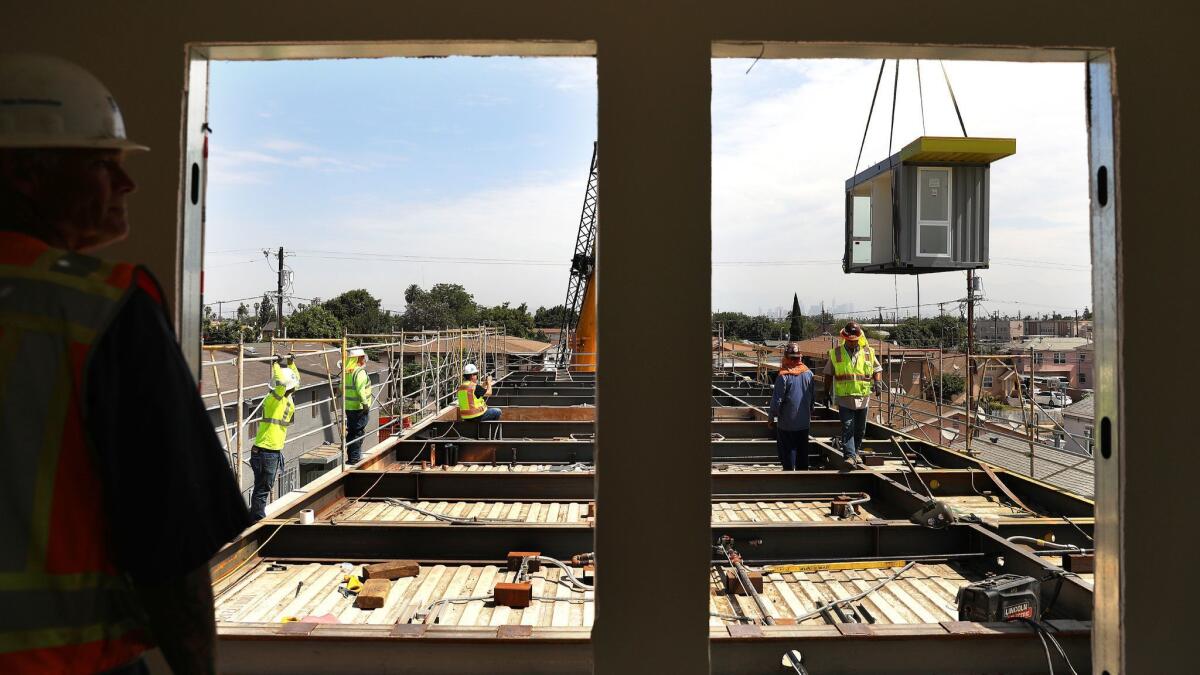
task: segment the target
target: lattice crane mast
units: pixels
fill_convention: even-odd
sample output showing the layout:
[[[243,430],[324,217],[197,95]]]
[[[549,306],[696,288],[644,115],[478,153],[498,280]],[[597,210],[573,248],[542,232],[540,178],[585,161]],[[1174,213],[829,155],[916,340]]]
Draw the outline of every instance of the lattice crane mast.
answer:
[[[594,282],[598,195],[598,148],[594,142],[589,174],[570,271],[562,323],[556,355],[556,365],[560,368],[570,365],[573,372],[595,372],[596,354],[596,298]]]

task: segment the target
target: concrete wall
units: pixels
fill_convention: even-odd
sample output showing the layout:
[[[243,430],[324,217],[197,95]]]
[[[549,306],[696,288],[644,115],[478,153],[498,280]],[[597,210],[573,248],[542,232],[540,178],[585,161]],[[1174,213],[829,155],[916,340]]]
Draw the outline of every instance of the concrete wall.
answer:
[[[1133,330],[1178,315],[1179,298],[1196,294],[1196,275],[1168,274],[1163,252],[1194,250],[1200,235],[1189,223],[1190,176],[1171,160],[1184,155],[1200,116],[1185,46],[1195,41],[1188,3],[1149,5],[1118,0],[1019,0],[930,4],[904,1],[839,3],[700,0],[450,1],[437,3],[298,0],[281,4],[235,0],[132,0],[120,3],[46,2],[6,4],[0,34],[5,49],[47,51],[87,65],[115,91],[134,137],[154,148],[128,165],[142,184],[130,207],[135,232],[110,255],[148,263],[177,303],[182,271],[179,221],[186,49],[188,42],[347,43],[384,40],[538,41],[546,52],[558,41],[595,40],[599,78],[598,136],[606,172],[603,209],[610,226],[599,231],[599,441],[597,543],[603,581],[598,587],[594,640],[596,673],[703,672],[708,668],[707,613],[710,496],[708,456],[693,451],[708,442],[711,272],[710,65],[714,39],[723,54],[964,57],[981,52],[888,45],[985,45],[1112,48],[1119,100],[1114,106],[1115,164],[1104,164],[1116,181],[1103,213],[1117,213],[1118,260],[1098,266],[1094,277],[1114,304],[1097,303],[1098,339],[1114,347],[1099,351],[1097,412],[1113,419],[1112,452],[1100,460],[1097,672],[1165,673],[1194,658],[1186,635],[1196,619],[1190,602],[1162,602],[1163,580],[1190,578],[1194,562],[1188,557],[1163,555],[1161,543],[1180,537],[1179,525],[1200,517],[1200,500],[1174,499],[1170,518],[1162,518],[1162,495],[1189,495],[1195,482],[1189,471],[1163,471],[1163,467],[1190,466],[1189,419],[1158,412],[1160,336],[1153,330]],[[644,344],[624,338],[633,334],[672,335],[673,389],[672,434],[662,435],[662,418],[644,413]],[[661,575],[648,571],[643,550],[670,551],[671,602],[644,603],[662,592]],[[1122,452],[1126,438],[1155,452]],[[653,518],[646,518],[647,495],[653,494]],[[1116,245],[1102,238],[1096,250]]]

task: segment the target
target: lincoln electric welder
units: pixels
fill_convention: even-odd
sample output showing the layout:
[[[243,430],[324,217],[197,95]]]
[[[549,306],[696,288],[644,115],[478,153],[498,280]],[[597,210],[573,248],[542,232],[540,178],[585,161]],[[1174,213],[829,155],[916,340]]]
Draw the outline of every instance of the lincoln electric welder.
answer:
[[[1031,577],[1011,574],[1004,574],[991,577],[959,589],[957,596],[958,617],[960,621],[997,622],[1040,618],[1040,582]]]

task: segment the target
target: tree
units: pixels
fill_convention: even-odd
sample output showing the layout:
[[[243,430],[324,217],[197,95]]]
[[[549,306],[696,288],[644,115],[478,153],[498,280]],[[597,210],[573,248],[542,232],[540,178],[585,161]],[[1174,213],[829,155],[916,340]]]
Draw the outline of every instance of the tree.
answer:
[[[388,316],[380,309],[381,301],[375,298],[366,289],[353,289],[321,303],[321,306],[334,317],[346,333],[357,334],[388,333],[394,327]]]
[[[479,308],[476,304],[472,295],[465,290],[463,286],[456,284],[436,284],[428,292],[414,284],[408,287],[405,292],[406,309],[402,318],[404,329],[411,330],[456,328],[477,325],[479,320]]]
[[[790,322],[788,334],[790,340],[795,341],[803,340],[805,335],[804,326],[804,320],[798,299],[798,294],[794,294],[792,310],[790,316]]]
[[[940,347],[944,349],[965,349],[966,321],[959,316],[943,315],[926,319],[909,318],[894,327],[891,331],[891,338],[902,346],[913,347]]]
[[[965,378],[961,375],[953,373],[943,373],[940,377],[939,385],[935,385],[934,396],[940,396],[941,402],[946,403],[952,401],[955,396],[965,391]]]
[[[534,320],[532,315],[528,312],[527,305],[523,303],[515,308],[510,306],[510,302],[506,302],[490,308],[480,308],[479,319],[487,325],[503,326],[509,336],[525,338],[530,338],[534,336]]]
[[[243,303],[239,303],[236,313],[236,319],[238,323],[244,323],[248,321],[250,312],[248,307]]]
[[[314,304],[306,306],[301,304],[298,309],[285,319],[288,336],[292,338],[334,338],[341,337],[343,333],[343,326],[336,316],[322,305]]]
[[[1080,314],[1080,318],[1084,320],[1091,320],[1093,317],[1092,312],[1089,307],[1085,306]]]
[[[539,307],[535,312],[533,318],[535,327],[540,328],[559,328],[564,324],[564,319],[567,315],[567,310],[565,306],[560,304],[549,308]],[[578,313],[572,312],[570,315],[572,325],[576,324],[578,320]]]
[[[269,323],[275,320],[276,314],[275,304],[266,292],[264,294],[260,303],[255,303],[255,327],[261,330]]]

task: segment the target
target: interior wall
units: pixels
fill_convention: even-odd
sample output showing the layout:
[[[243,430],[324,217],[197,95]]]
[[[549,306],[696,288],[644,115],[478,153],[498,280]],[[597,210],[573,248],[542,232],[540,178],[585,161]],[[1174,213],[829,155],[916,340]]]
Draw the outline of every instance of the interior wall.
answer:
[[[1168,286],[1161,252],[1194,249],[1200,237],[1185,206],[1185,175],[1170,159],[1185,156],[1199,110],[1192,75],[1182,72],[1192,24],[1182,1],[1153,6],[1112,0],[1016,0],[988,3],[838,3],[705,0],[454,1],[427,3],[296,0],[286,3],[247,3],[236,0],[188,0],[94,3],[51,1],[6,4],[0,38],[5,49],[54,53],[85,65],[108,84],[120,101],[132,136],[153,148],[128,163],[141,188],[130,206],[134,234],[109,255],[148,263],[170,294],[177,292],[182,98],[186,43],[418,40],[598,40],[600,137],[605,174],[599,260],[601,488],[597,535],[601,574],[595,642],[597,672],[700,672],[707,657],[704,566],[708,512],[708,456],[694,451],[707,433],[710,256],[708,80],[710,41],[1107,47],[1115,48],[1119,119],[1117,155],[1119,234],[1118,279],[1122,415],[1112,460],[1123,465],[1124,479],[1119,495],[1123,536],[1121,630],[1103,633],[1114,646],[1123,638],[1123,664],[1110,657],[1096,663],[1098,672],[1162,673],[1181,669],[1191,650],[1186,630],[1196,619],[1184,585],[1194,572],[1192,558],[1166,550],[1200,514],[1189,471],[1196,446],[1176,409],[1190,405],[1187,395],[1163,405],[1161,364],[1150,362],[1161,350],[1161,324],[1187,322],[1197,287],[1194,275],[1172,274]],[[671,335],[660,389],[647,391],[635,373],[648,363],[643,341],[622,336]],[[646,588],[661,588],[669,573],[672,602],[647,602]],[[620,261],[621,275],[605,274],[608,261]],[[1172,325],[1175,335],[1189,335],[1188,326]]]

